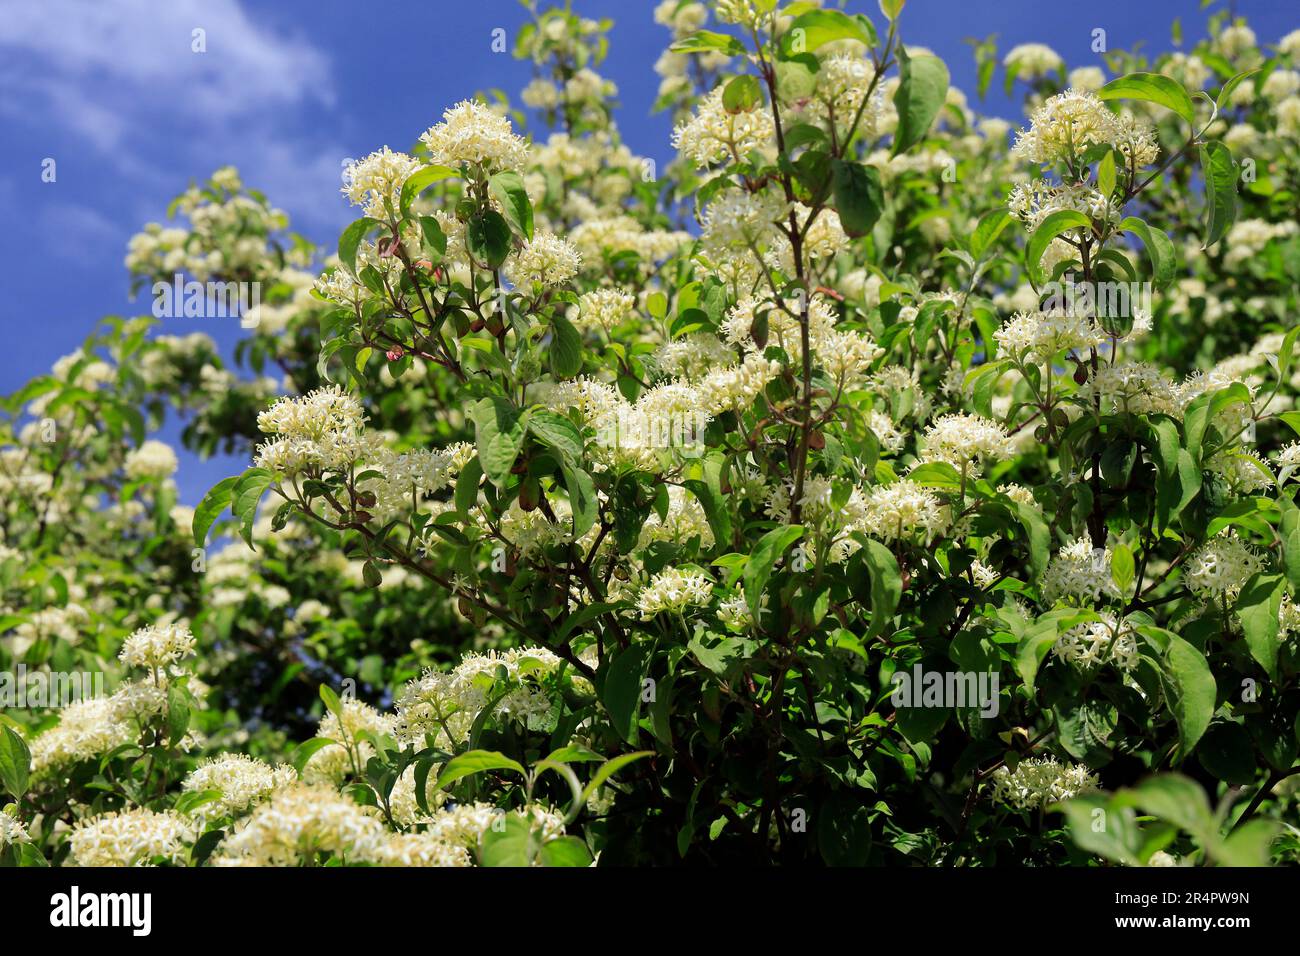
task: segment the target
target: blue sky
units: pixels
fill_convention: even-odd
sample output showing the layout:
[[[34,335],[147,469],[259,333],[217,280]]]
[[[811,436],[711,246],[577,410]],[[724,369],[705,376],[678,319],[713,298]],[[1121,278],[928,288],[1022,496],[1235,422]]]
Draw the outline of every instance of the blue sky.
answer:
[[[163,219],[169,198],[221,165],[231,164],[290,215],[295,229],[330,247],[340,227],[355,217],[338,192],[343,162],[379,147],[407,148],[450,104],[494,86],[514,95],[529,77],[529,65],[491,51],[493,29],[504,28],[510,39],[526,14],[516,0],[410,0],[382,5],[300,0],[0,0],[0,207],[5,210],[0,259],[9,265],[0,304],[0,393],[14,389],[78,346],[100,316],[147,312],[147,300],[130,301],[123,261],[127,239],[147,221]],[[1073,67],[1098,62],[1090,47],[1093,29],[1104,28],[1111,48],[1168,48],[1170,21],[1181,15],[1188,44],[1201,35],[1207,15],[1191,0],[1092,0],[1088,4],[1036,0],[909,0],[902,19],[904,40],[932,49],[949,63],[954,82],[974,98],[974,66],[965,38],[998,34],[1000,50],[1027,41],[1047,42]],[[668,117],[649,113],[658,81],[651,68],[669,35],[651,19],[655,0],[573,0],[584,16],[612,16],[611,55],[601,71],[619,85],[621,133],[634,151],[664,162],[670,154]],[[1300,25],[1292,0],[1238,0],[1236,8],[1267,43]],[[183,500],[193,504],[212,483],[245,463],[225,461],[198,462],[185,454],[178,480]],[[238,336],[237,320],[165,319],[166,333],[207,332],[228,348]],[[1003,97],[999,80],[980,110],[1018,120],[1018,107]],[[881,20],[874,0],[850,0],[848,7]],[[193,29],[206,31],[207,53],[191,52]],[[57,161],[57,181],[42,182],[42,161]]]

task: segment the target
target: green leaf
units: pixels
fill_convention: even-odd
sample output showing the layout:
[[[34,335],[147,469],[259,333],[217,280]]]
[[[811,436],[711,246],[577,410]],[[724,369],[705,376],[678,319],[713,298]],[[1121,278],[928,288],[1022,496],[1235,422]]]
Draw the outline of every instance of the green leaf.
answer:
[[[516,813],[503,813],[496,817],[481,837],[480,864],[485,867],[521,867],[530,866],[540,850],[540,834],[534,834],[531,821]]]
[[[368,217],[362,217],[346,227],[340,236],[338,247],[338,255],[341,262],[351,273],[356,274],[355,262],[358,248],[361,241],[368,232],[381,224],[377,221]]]
[[[1217,842],[1217,827],[1204,789],[1188,777],[1175,773],[1163,773],[1146,779],[1131,792],[1132,801],[1144,812],[1174,824],[1196,837],[1203,844]]]
[[[1191,753],[1209,725],[1215,710],[1216,684],[1204,655],[1192,645],[1172,632],[1166,632],[1168,644],[1165,654],[1168,676],[1173,691],[1171,706],[1180,732],[1181,759],[1185,759]]]
[[[899,118],[892,151],[893,155],[900,154],[925,137],[940,109],[945,103],[949,81],[949,72],[942,59],[928,54],[909,58],[900,45],[899,54],[901,82],[894,96],[894,102]]]
[[[568,319],[556,313],[551,319],[551,327],[552,333],[550,349],[550,364],[552,372],[559,378],[570,378],[578,374],[583,368],[582,336]]]
[[[893,554],[885,545],[873,538],[862,537],[863,547],[861,553],[870,572],[871,604],[870,625],[866,637],[873,637],[882,633],[890,626],[902,593],[902,577],[897,561]]]
[[[191,712],[188,695],[180,684],[173,683],[168,687],[166,720],[168,733],[168,746],[175,746],[183,739],[188,730]]]
[[[21,800],[26,793],[30,775],[31,755],[26,740],[6,724],[0,724],[0,784],[16,800]]]
[[[544,444],[553,449],[570,462],[575,463],[581,459],[583,448],[583,440],[579,431],[572,421],[562,414],[544,409],[536,409],[531,413],[528,423],[528,430]]]
[[[1166,287],[1173,280],[1177,266],[1177,254],[1172,242],[1164,232],[1135,217],[1127,217],[1120,223],[1119,230],[1133,232],[1141,239],[1152,266],[1153,283],[1158,290]]]
[[[507,221],[514,231],[531,241],[534,233],[534,219],[532,206],[526,191],[523,180],[519,173],[512,171],[503,171],[495,174],[489,179],[489,193],[500,205]]]
[[[756,620],[759,617],[763,592],[777,562],[789,547],[803,535],[802,525],[790,525],[776,528],[769,531],[760,539],[744,569],[744,591],[747,603]]]
[[[1108,197],[1114,193],[1117,183],[1115,160],[1115,154],[1113,150],[1107,150],[1098,163],[1097,174],[1097,180],[1098,188],[1102,195]]]
[[[1191,99],[1182,84],[1165,75],[1143,72],[1137,72],[1112,80],[1098,91],[1097,96],[1103,100],[1130,99],[1152,102],[1172,110],[1190,124],[1195,124],[1195,113]]]
[[[440,790],[465,777],[490,770],[510,770],[526,778],[527,772],[522,765],[498,752],[482,750],[471,750],[449,759],[443,767],[437,780],[436,789]]]
[[[1237,172],[1229,148],[1219,141],[1210,141],[1201,146],[1199,152],[1205,184],[1206,204],[1206,237],[1202,248],[1207,248],[1217,243],[1236,219],[1236,202]]]
[[[1112,578],[1122,594],[1127,594],[1135,578],[1135,562],[1132,550],[1125,543],[1119,543],[1114,547],[1111,565]]]
[[[637,717],[641,700],[642,682],[651,648],[643,644],[634,644],[620,652],[610,662],[601,690],[601,700],[610,717],[613,726],[623,740],[632,743],[637,739]]]
[[[306,765],[314,754],[324,748],[338,742],[329,738],[319,737],[314,737],[298,745],[291,754],[289,762],[301,776]]]
[[[708,30],[699,30],[672,44],[670,51],[678,53],[698,53],[714,51],[722,52],[728,56],[736,56],[745,54],[745,47],[736,37]]]
[[[219,789],[208,789],[197,791],[189,791],[181,795],[177,800],[172,809],[179,813],[188,814],[199,807],[222,799],[224,795],[223,791]]]
[[[1119,863],[1131,866],[1140,865],[1139,854],[1143,839],[1135,814],[1130,808],[1111,807],[1103,796],[1090,794],[1070,800],[1062,805],[1071,837],[1080,848]],[[1105,825],[1097,826],[1097,821],[1103,821]]]
[[[1246,79],[1258,72],[1258,68],[1239,73],[1229,79],[1222,87],[1215,101],[1216,109],[1222,111],[1228,103],[1232,92]]]
[[[504,489],[521,450],[526,429],[526,421],[522,421],[518,410],[506,399],[499,397],[483,398],[471,408],[471,417],[474,423],[479,461],[484,473],[493,484]]]
[[[255,550],[252,539],[252,529],[258,505],[265,492],[275,480],[274,474],[265,468],[250,468],[239,477],[232,493],[232,512],[240,522],[240,535],[250,548]]]
[[[1284,579],[1282,575],[1260,573],[1253,576],[1242,589],[1235,605],[1235,611],[1241,623],[1245,639],[1253,658],[1261,665],[1272,680],[1278,680],[1277,660],[1280,648],[1279,631],[1279,612],[1284,589]]]
[[[884,195],[878,172],[875,167],[833,158],[831,165],[834,202],[845,233],[852,238],[870,233],[879,218],[884,205]]]
[[[239,476],[231,476],[221,481],[208,491],[195,510],[192,522],[193,539],[196,546],[204,547],[208,532],[218,516],[231,505],[235,487],[240,480]]]
[[[593,859],[589,849],[583,841],[573,836],[563,836],[545,843],[540,850],[540,861],[544,867],[586,867],[591,865]]]
[[[511,233],[510,226],[502,215],[494,210],[489,210],[479,213],[470,219],[466,231],[467,248],[473,257],[489,269],[498,269],[509,255],[511,246]]]
[[[971,238],[970,245],[970,252],[973,258],[978,261],[983,259],[985,254],[1005,229],[1013,220],[1007,208],[999,207],[985,214],[981,217]]]
[[[425,189],[436,182],[444,180],[458,175],[457,171],[449,167],[438,165],[428,165],[411,174],[404,183],[401,190],[399,201],[399,209],[401,217],[405,218],[414,199]]]
[[[751,111],[763,103],[762,89],[757,78],[750,74],[742,74],[729,80],[723,89],[722,104],[725,111],[732,114]]]
[[[1043,273],[1041,260],[1051,242],[1063,233],[1077,229],[1091,229],[1092,224],[1090,218],[1084,213],[1070,209],[1061,209],[1046,216],[1032,235],[1026,247],[1025,260],[1028,273],[1035,287],[1041,285],[1046,277]]]
[[[654,751],[639,751],[621,755],[605,762],[596,772],[583,790],[579,802],[584,803],[602,785],[621,769],[637,761],[654,755]]]
[[[870,47],[872,38],[860,21],[837,10],[823,10],[819,9],[806,12],[796,18],[781,38],[781,52],[783,57],[796,56],[805,53],[812,53],[827,43],[844,39],[852,39]]]

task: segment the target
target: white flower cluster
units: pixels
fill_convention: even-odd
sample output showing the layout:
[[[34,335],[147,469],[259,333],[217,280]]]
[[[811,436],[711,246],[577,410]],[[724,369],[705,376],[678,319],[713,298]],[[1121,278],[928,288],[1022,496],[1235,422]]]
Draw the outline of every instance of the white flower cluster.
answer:
[[[329,472],[343,472],[357,462],[377,453],[382,446],[382,438],[365,430],[365,414],[358,400],[336,384],[317,389],[302,397],[283,397],[258,416],[258,428],[275,438],[258,446],[255,458],[256,464],[278,474],[292,476],[313,469]]]
[[[401,191],[405,181],[422,166],[418,160],[404,153],[395,153],[386,146],[362,159],[349,164],[344,171],[342,192],[353,205],[361,206],[366,216],[387,222],[398,214]]]
[[[950,464],[959,471],[977,474],[986,462],[1000,460],[1012,454],[1010,440],[1005,428],[995,422],[973,414],[958,413],[941,416],[928,428],[923,437],[924,450],[921,461],[940,461]]]
[[[723,87],[718,87],[701,100],[694,117],[674,128],[672,146],[698,167],[707,167],[728,158],[738,162],[743,161],[752,150],[763,152],[771,150],[774,137],[774,123],[771,113],[765,104],[759,103],[751,109],[729,112],[723,104]]]
[[[1105,339],[1104,333],[1089,317],[1065,310],[1043,311],[1036,310],[1031,312],[1018,312],[993,334],[999,348],[1029,363],[1041,365],[1051,361],[1062,352],[1089,349],[1101,344]]]
[[[151,671],[163,670],[195,652],[196,640],[188,627],[177,623],[141,628],[126,638],[118,657],[123,663]]]
[[[1133,670],[1139,662],[1137,633],[1132,623],[1127,620],[1103,613],[1100,620],[1080,624],[1066,631],[1054,645],[1053,650],[1057,657],[1072,664],[1082,670],[1088,671],[1108,662],[1125,671]]]
[[[656,615],[663,612],[682,614],[690,607],[705,607],[711,602],[713,581],[704,572],[670,567],[653,576],[639,594],[637,600],[637,608],[644,620],[650,620]]]
[[[861,530],[872,536],[885,541],[902,541],[919,540],[928,543],[948,529],[951,519],[950,510],[932,490],[907,479],[900,480],[873,488],[865,503]]]
[[[82,867],[149,866],[161,861],[173,864],[185,863],[189,845],[197,835],[195,823],[179,813],[169,810],[157,812],[142,807],[101,815],[79,822],[68,836],[69,860],[73,865]]]
[[[1051,48],[1041,43],[1025,43],[1014,47],[1004,56],[1003,65],[1010,69],[1014,68],[1018,77],[1028,80],[1038,79],[1063,68],[1064,63],[1061,57]]]
[[[577,274],[583,263],[582,254],[570,241],[549,233],[538,233],[507,261],[505,268],[506,275],[515,286],[522,286],[534,283],[547,287],[559,286],[568,282]]]
[[[1065,599],[1080,602],[1093,602],[1122,596],[1112,576],[1110,548],[1094,548],[1089,534],[1085,532],[1082,536],[1061,549],[1049,564],[1042,577],[1039,588],[1045,601],[1052,602]]]
[[[541,647],[523,647],[504,651],[467,654],[451,672],[428,670],[418,679],[408,682],[395,701],[395,728],[398,738],[405,743],[422,745],[428,735],[445,747],[461,744],[468,736],[470,728],[485,706],[505,689],[492,711],[529,730],[547,733],[554,728],[559,706],[544,682],[558,670],[562,662],[555,654]]]
[[[277,767],[243,754],[230,753],[201,761],[182,783],[182,790],[188,793],[200,793],[211,790],[221,791],[218,798],[195,808],[191,813],[192,817],[203,823],[219,818],[240,816],[269,797],[272,793],[295,783],[298,775],[292,767],[283,764]]]
[[[1130,116],[1121,116],[1114,113],[1094,93],[1071,88],[1050,98],[1031,113],[1031,128],[1019,132],[1011,155],[1042,165],[1072,160],[1096,145],[1115,146],[1134,169],[1150,165],[1158,157],[1158,146],[1153,131]]]
[[[1099,780],[1086,766],[1075,764],[1062,764],[1052,757],[1022,759],[1013,771],[1003,765],[993,773],[992,799],[1020,810],[1040,809],[1098,789]]]
[[[178,468],[177,456],[170,446],[161,441],[150,439],[128,453],[124,463],[124,470],[129,479],[136,480],[161,480],[171,477]]]
[[[1240,540],[1233,532],[1229,531],[1216,536],[1205,543],[1189,558],[1185,571],[1186,585],[1195,593],[1207,598],[1217,599],[1235,597],[1250,578],[1264,568],[1263,559],[1254,549]]]
[[[441,122],[432,127],[421,136],[421,141],[429,151],[432,163],[456,168],[463,164],[482,168],[490,172],[508,170],[521,171],[528,161],[529,144],[515,133],[509,120],[478,101],[465,100],[445,111]]]

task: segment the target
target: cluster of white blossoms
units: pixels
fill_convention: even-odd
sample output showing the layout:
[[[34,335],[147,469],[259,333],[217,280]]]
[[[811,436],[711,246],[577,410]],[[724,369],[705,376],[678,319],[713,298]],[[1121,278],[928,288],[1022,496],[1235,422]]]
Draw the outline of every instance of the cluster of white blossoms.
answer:
[[[202,760],[182,783],[182,790],[187,793],[200,793],[213,790],[220,792],[220,796],[191,810],[191,816],[202,823],[219,818],[240,816],[269,797],[273,792],[291,785],[299,778],[293,767],[284,764],[274,767],[262,761],[243,754],[231,753]]]
[[[1045,601],[1052,602],[1063,600],[1083,603],[1121,597],[1121,593],[1113,580],[1110,548],[1094,548],[1089,533],[1085,532],[1082,536],[1061,549],[1044,571],[1039,589]]]
[[[477,101],[465,100],[445,111],[441,122],[432,127],[419,138],[429,151],[431,161],[435,164],[457,168],[464,164],[492,171],[514,170],[522,171],[528,161],[529,144],[515,133],[509,119]]]
[[[1139,662],[1137,633],[1132,623],[1125,619],[1102,613],[1100,620],[1080,624],[1067,630],[1054,645],[1053,651],[1057,657],[1085,671],[1090,670],[1109,662],[1124,671],[1132,670]]]
[[[150,439],[128,453],[124,463],[124,470],[128,478],[135,480],[143,480],[152,479],[159,480],[171,477],[178,469],[178,459],[172,448],[164,442]]]
[[[1099,399],[1103,413],[1115,412],[1135,414],[1159,413],[1181,418],[1182,410],[1177,387],[1159,368],[1147,362],[1120,362],[1112,365],[1102,365],[1076,394],[1087,403]]]
[[[823,60],[816,75],[815,98],[827,110],[825,121],[828,127],[833,118],[837,132],[845,133],[861,109],[856,133],[865,138],[873,136],[882,111],[883,95],[879,85],[870,102],[865,102],[876,73],[875,65],[863,57],[847,54],[835,54]]]
[[[0,811],[0,849],[20,843],[30,842],[30,837],[23,823],[8,812]],[[16,804],[10,804],[9,806],[16,808]]]
[[[1029,312],[1017,312],[993,334],[999,348],[1027,363],[1041,365],[1050,362],[1060,353],[1093,348],[1105,341],[1105,334],[1091,319],[1075,310],[1058,310],[1046,311],[1037,310]]]
[[[142,807],[101,815],[79,822],[68,836],[69,860],[73,865],[83,867],[132,866],[147,866],[159,861],[174,864],[184,864],[188,855],[188,846],[197,835],[195,822],[172,810],[157,812]]]
[[[163,670],[195,652],[196,639],[187,626],[176,624],[166,624],[141,628],[126,638],[120,651],[119,658],[123,663],[151,671]]]
[[[1052,757],[1022,759],[1014,771],[1002,765],[993,773],[992,799],[1020,810],[1040,809],[1098,789],[1099,780],[1085,765],[1063,764]]]
[[[428,670],[419,678],[408,682],[395,701],[395,732],[401,742],[422,746],[426,737],[432,737],[441,747],[453,747],[467,741],[471,726],[490,701],[496,701],[493,713],[529,730],[544,732],[553,731],[558,715],[558,701],[544,682],[558,671],[563,661],[546,648],[532,646],[500,651],[467,654],[451,672]],[[586,681],[578,677],[574,683],[581,688],[586,686]]]
[[[1272,241],[1295,235],[1300,229],[1300,225],[1293,221],[1271,223],[1258,219],[1244,219],[1233,224],[1225,238],[1227,250],[1223,260],[1225,267],[1236,269],[1257,256]]]
[[[317,863],[318,854],[327,853],[346,863],[370,863],[379,861],[388,833],[373,808],[363,808],[327,785],[296,784],[274,792],[250,814],[229,831],[212,856],[210,863],[217,866],[292,866]]]
[[[406,180],[421,167],[420,161],[404,153],[393,152],[385,146],[362,159],[349,164],[343,172],[344,185],[341,190],[353,205],[361,206],[365,216],[385,221],[392,219],[399,212],[401,191]]]
[[[257,422],[260,431],[276,437],[257,446],[255,464],[280,474],[291,476],[313,469],[329,472],[344,472],[355,463],[377,453],[382,446],[382,437],[365,430],[365,414],[358,399],[336,384],[314,390],[303,397],[283,397],[259,414]]]
[[[762,102],[750,109],[729,112],[723,104],[723,87],[718,87],[701,100],[695,114],[687,121],[678,125],[673,131],[672,146],[697,166],[703,168],[727,159],[742,162],[753,149],[763,153],[771,150],[774,138],[774,122],[770,112]]]
[[[958,470],[975,474],[988,462],[1000,460],[1012,454],[1011,441],[1006,429],[997,423],[974,414],[956,413],[942,416],[933,422],[923,436],[922,462],[946,462]]]
[[[1158,157],[1158,147],[1153,131],[1130,116],[1121,116],[1111,111],[1106,104],[1093,93],[1072,88],[1049,98],[1031,113],[1029,130],[1020,130],[1011,155],[1042,165],[1073,160],[1093,146],[1108,145],[1117,148],[1133,168],[1148,166]]]
[[[637,598],[637,608],[643,619],[648,620],[663,612],[682,614],[687,608],[707,606],[711,602],[713,581],[704,572],[670,567],[654,575],[640,592]]]
[[[564,285],[576,276],[583,263],[581,252],[569,241],[550,233],[538,233],[507,261],[504,272],[514,286],[525,286],[535,283],[545,287]]]
[[[861,530],[884,541],[903,541],[920,540],[927,544],[949,528],[951,520],[950,510],[932,490],[907,479],[901,479],[888,484],[874,487],[866,498]]]
[[[1014,47],[1004,56],[1003,65],[1009,69],[1013,69],[1018,77],[1028,80],[1035,80],[1062,69],[1064,65],[1062,58],[1051,48],[1041,43],[1025,43]]]
[[[1184,577],[1188,588],[1200,596],[1211,599],[1234,598],[1251,577],[1264,568],[1263,558],[1252,548],[1243,542],[1230,530],[1213,537],[1199,548],[1187,561]]]
[[[608,333],[625,322],[633,316],[636,303],[635,297],[622,289],[612,288],[603,288],[585,293],[579,297],[575,325],[581,329],[601,329]]]
[[[1015,185],[1008,197],[1008,210],[1032,232],[1052,213],[1068,209],[1080,212],[1099,223],[1117,223],[1121,217],[1121,208],[1108,197],[1087,184],[1055,184],[1043,179]],[[1080,229],[1071,229],[1061,234],[1066,239],[1076,243],[1086,236]]]

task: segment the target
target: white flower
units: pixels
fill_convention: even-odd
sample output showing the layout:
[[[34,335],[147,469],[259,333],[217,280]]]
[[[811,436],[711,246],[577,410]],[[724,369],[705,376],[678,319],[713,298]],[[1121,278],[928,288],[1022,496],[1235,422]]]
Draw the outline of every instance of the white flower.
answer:
[[[344,171],[342,192],[353,205],[361,206],[366,216],[386,221],[400,212],[400,197],[403,183],[422,166],[417,159],[403,153],[394,153],[385,145],[381,150],[372,153],[363,159],[349,164]]]
[[[668,568],[654,576],[637,597],[637,607],[644,619],[649,620],[660,612],[682,613],[689,607],[705,606],[710,603],[712,592],[712,582],[705,573],[697,571],[685,571],[675,568]]]
[[[762,102],[748,110],[728,112],[723,103],[723,88],[719,86],[700,101],[696,114],[688,121],[678,125],[673,132],[672,146],[699,167],[706,167],[727,158],[743,161],[751,150],[763,151],[769,148],[774,138],[774,126],[771,112]]]
[[[959,471],[973,468],[975,474],[986,461],[1003,459],[1011,454],[1010,440],[1005,428],[993,421],[971,414],[950,414],[937,419],[923,435],[924,450],[922,460],[947,462]]]
[[[445,111],[441,122],[432,127],[421,136],[421,140],[429,150],[433,164],[457,167],[463,164],[483,167],[490,171],[522,170],[527,161],[529,149],[527,142],[514,133],[510,121],[479,102],[466,100]]]
[[[950,518],[949,510],[932,491],[907,479],[901,479],[890,484],[874,487],[866,500],[860,530],[886,541],[920,539],[928,543],[949,527]]]
[[[1043,575],[1040,587],[1044,599],[1050,603],[1064,598],[1082,602],[1095,602],[1107,598],[1120,598],[1121,594],[1112,577],[1111,554],[1109,548],[1094,548],[1089,534],[1085,532],[1081,537],[1060,550],[1050,563]]]
[[[1086,766],[1074,764],[1063,765],[1052,757],[1022,759],[1014,771],[1005,766],[999,767],[993,774],[992,799],[1020,810],[1032,810],[1042,808],[1097,789],[1099,780]]]
[[[1060,56],[1048,46],[1038,43],[1026,43],[1014,47],[1004,56],[1003,65],[1009,68],[1014,68],[1018,77],[1030,80],[1038,79],[1062,68],[1064,64]]]
[[[1263,569],[1263,560],[1252,548],[1245,544],[1232,532],[1225,532],[1211,539],[1195,552],[1187,562],[1185,577],[1189,589],[1201,596],[1209,598],[1235,597],[1251,576]]]
[[[133,480],[150,479],[164,479],[170,477],[176,472],[178,465],[177,456],[170,446],[158,440],[147,440],[137,449],[132,450],[125,459],[124,469],[128,477]]]
[[[159,812],[138,808],[103,815],[80,821],[69,835],[69,858],[73,865],[84,867],[130,866],[150,866],[159,858],[171,863],[183,863],[187,854],[187,844],[197,836],[195,824],[180,814],[170,810]]]
[[[119,654],[119,659],[126,664],[151,670],[163,669],[194,653],[195,638],[188,628],[182,625],[172,624],[146,627],[136,631],[126,639]]]
[[[532,241],[527,242],[519,252],[506,263],[505,272],[512,283],[517,286],[529,283],[538,283],[544,286],[564,285],[576,275],[582,263],[582,257],[578,250],[568,241],[550,233],[537,233]]]

